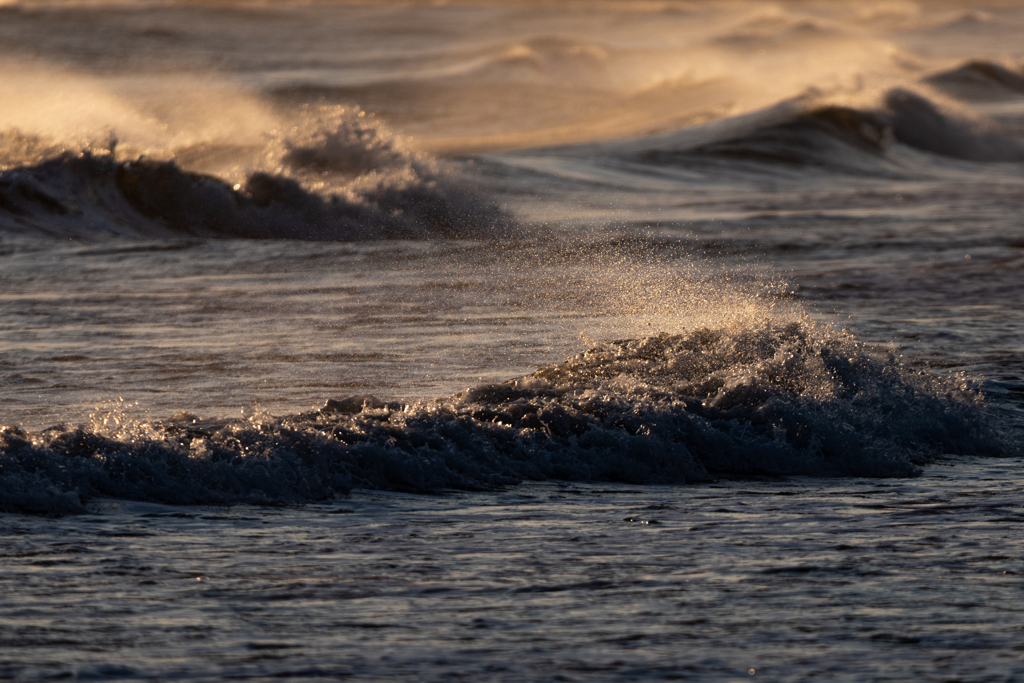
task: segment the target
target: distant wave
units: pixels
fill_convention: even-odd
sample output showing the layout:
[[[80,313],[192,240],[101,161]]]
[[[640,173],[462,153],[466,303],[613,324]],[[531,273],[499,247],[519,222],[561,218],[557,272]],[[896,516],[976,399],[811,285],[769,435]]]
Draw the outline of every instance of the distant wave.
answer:
[[[939,32],[954,34],[968,32],[987,31],[998,25],[993,15],[982,11],[965,11],[934,25],[932,29]]]
[[[652,163],[687,165],[704,158],[830,168],[839,171],[869,174],[896,171],[887,155],[892,143],[898,143],[947,158],[984,162],[1003,162],[1024,161],[1024,144],[1006,135],[995,126],[969,119],[946,110],[922,94],[898,87],[886,93],[880,108],[868,111],[833,104],[782,115],[773,109],[761,112],[763,123],[758,123],[756,114],[752,116],[752,122],[715,140],[674,146],[670,143],[640,153],[640,159]]]
[[[754,18],[743,23],[715,39],[716,43],[732,47],[758,48],[767,47],[780,43],[820,42],[826,40],[834,40],[843,37],[843,33],[835,27],[808,19],[773,14]]]
[[[958,67],[932,75],[925,79],[927,83],[962,94],[966,86],[976,96],[996,96],[1009,94],[1024,95],[1024,71],[987,61],[971,60]]]
[[[311,119],[268,145],[266,170],[250,171],[244,182],[233,185],[222,179],[181,169],[173,159],[140,158],[118,162],[112,153],[56,152],[40,143],[30,144],[20,134],[11,131],[6,148],[52,153],[44,161],[0,171],[0,230],[21,235],[46,235],[67,238],[92,238],[107,235],[155,238],[172,236],[227,237],[262,239],[361,240],[436,237],[488,237],[507,224],[506,217],[486,198],[440,168],[433,160],[413,154],[351,107],[323,107],[311,114]]]
[[[718,476],[911,476],[940,454],[1000,454],[1008,449],[987,423],[981,398],[964,384],[914,373],[891,356],[870,351],[846,335],[809,324],[769,322],[737,330],[712,329],[601,344],[569,360],[506,383],[474,387],[452,397],[411,405],[388,403],[367,395],[329,401],[320,411],[285,417],[229,421],[205,420],[183,413],[159,423],[138,423],[116,414],[96,416],[91,426],[26,433],[12,426],[0,431],[0,509],[11,512],[68,513],[84,511],[90,499],[101,496],[176,504],[287,503],[326,499],[356,487],[420,492],[503,487],[525,480],[575,480],[656,483],[702,482]]]
[[[263,91],[265,97],[280,104],[291,105],[321,101],[341,103],[352,102],[400,103],[400,107],[409,106],[410,102],[437,99],[446,102],[446,108],[468,97],[483,102],[492,101],[494,90],[519,92],[522,98],[532,97],[529,87],[556,84],[574,89],[582,87],[605,88],[617,81],[609,67],[615,56],[601,44],[558,35],[532,37],[521,41],[501,41],[469,48],[451,50],[437,64],[425,65],[421,71],[401,73],[378,81],[318,82],[316,78],[267,86]]]
[[[796,115],[782,122],[764,126],[739,136],[697,146],[684,152],[685,156],[715,157],[771,163],[851,166],[864,154],[875,156],[882,154],[893,139],[893,130],[886,120],[874,114],[843,107],[829,106]],[[652,161],[667,161],[680,153],[655,151],[645,156]]]
[[[521,42],[496,45],[487,50],[487,56],[464,74],[476,78],[485,78],[506,80],[531,79],[542,77],[566,80],[577,84],[581,81],[599,83],[599,77],[605,73],[609,56],[606,49],[597,44],[559,36],[542,36]]]
[[[896,89],[887,93],[884,102],[890,113],[893,132],[896,139],[905,144],[938,155],[958,159],[982,162],[1001,162],[1024,161],[1024,143],[1007,136],[995,127],[953,115],[944,111],[933,102],[921,95],[908,90]]]

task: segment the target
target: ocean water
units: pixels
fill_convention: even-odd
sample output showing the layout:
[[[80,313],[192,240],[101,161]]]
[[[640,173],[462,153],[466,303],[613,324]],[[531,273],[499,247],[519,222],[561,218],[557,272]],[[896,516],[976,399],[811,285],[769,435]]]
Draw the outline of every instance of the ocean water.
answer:
[[[11,2],[0,4],[0,627],[2,680],[536,680],[1009,681],[1024,680],[1024,461],[1024,4],[1015,2],[226,2]]]

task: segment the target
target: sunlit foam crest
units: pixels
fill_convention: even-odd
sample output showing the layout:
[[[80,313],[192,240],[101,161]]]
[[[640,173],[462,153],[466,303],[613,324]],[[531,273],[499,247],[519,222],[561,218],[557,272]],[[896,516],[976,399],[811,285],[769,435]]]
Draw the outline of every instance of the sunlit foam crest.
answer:
[[[333,173],[346,176],[359,176],[370,172],[398,168],[413,168],[426,172],[434,172],[436,167],[434,161],[410,149],[407,142],[374,117],[355,105],[333,105],[321,104],[315,106],[305,105],[287,128],[278,133],[265,152],[267,160],[294,171],[314,173]]]
[[[88,427],[90,431],[100,436],[130,443],[156,438],[160,432],[149,422],[142,417],[138,401],[127,401],[122,396],[116,399],[106,401],[97,406],[96,410],[88,415]]]

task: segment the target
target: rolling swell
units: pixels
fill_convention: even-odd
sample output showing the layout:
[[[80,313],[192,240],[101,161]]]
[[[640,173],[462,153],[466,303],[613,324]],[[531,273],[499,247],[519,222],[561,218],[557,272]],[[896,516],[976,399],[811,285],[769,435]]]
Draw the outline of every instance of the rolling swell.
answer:
[[[885,119],[875,114],[837,106],[828,106],[798,115],[781,123],[760,128],[739,137],[703,145],[691,151],[695,155],[788,164],[843,165],[865,155],[876,156],[883,154],[893,139],[892,128]]]
[[[971,120],[942,111],[935,103],[920,95],[909,90],[895,89],[886,94],[885,104],[889,111],[894,137],[901,142],[915,148],[938,155],[956,159],[981,162],[1024,162],[1024,143],[1007,136],[994,125]]]
[[[988,99],[1024,95],[1024,73],[1019,69],[1013,69],[1003,65],[983,60],[971,60],[955,68],[929,76],[925,81],[932,85],[947,90],[955,95],[981,99]]]
[[[455,488],[473,490],[511,485],[524,480],[568,480],[667,483],[701,482],[720,476],[914,476],[924,464],[942,454],[998,454],[1008,449],[987,423],[979,396],[968,387],[911,372],[892,357],[871,352],[847,336],[809,324],[769,322],[737,330],[708,330],[602,344],[561,363],[505,383],[475,387],[448,398],[406,406],[363,396],[328,402],[320,411],[284,417],[229,421],[205,420],[183,413],[159,423],[140,423],[109,415],[84,428],[56,427],[30,434],[12,426],[0,431],[0,510],[54,514],[84,511],[90,498],[104,496],[176,504],[287,503],[327,499],[356,487],[424,492]]]
[[[1024,162],[1024,144],[1004,132],[995,123],[971,119],[945,109],[923,95],[908,89],[898,88],[887,91],[879,108],[866,110],[836,105],[821,106],[779,116],[777,109],[764,112],[763,121],[744,126],[742,130],[711,141],[677,147],[671,145],[643,151],[640,156],[645,163],[691,165],[711,159],[804,167],[827,168],[838,172],[887,175],[901,170],[889,154],[893,144],[898,143],[932,154],[953,159],[981,162]]]

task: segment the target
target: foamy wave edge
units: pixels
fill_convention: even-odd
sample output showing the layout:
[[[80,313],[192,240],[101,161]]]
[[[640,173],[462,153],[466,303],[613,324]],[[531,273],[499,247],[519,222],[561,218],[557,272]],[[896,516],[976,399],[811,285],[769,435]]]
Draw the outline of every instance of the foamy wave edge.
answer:
[[[140,423],[109,416],[86,427],[55,427],[32,434],[11,426],[0,432],[0,509],[9,512],[60,514],[86,511],[92,498],[109,497],[174,504],[287,504],[329,499],[355,488],[424,492],[495,489],[530,480],[598,481],[681,484],[710,481],[717,477],[808,476],[905,477],[919,475],[922,466],[945,454],[1002,455],[1012,450],[991,424],[981,396],[962,378],[939,379],[907,368],[897,357],[868,349],[851,337],[810,323],[770,321],[737,331],[700,329],[684,334],[605,343],[561,363],[504,383],[475,387],[448,398],[409,405],[360,396],[328,401],[321,410],[297,415],[236,420],[206,420],[184,413],[162,422]]]

